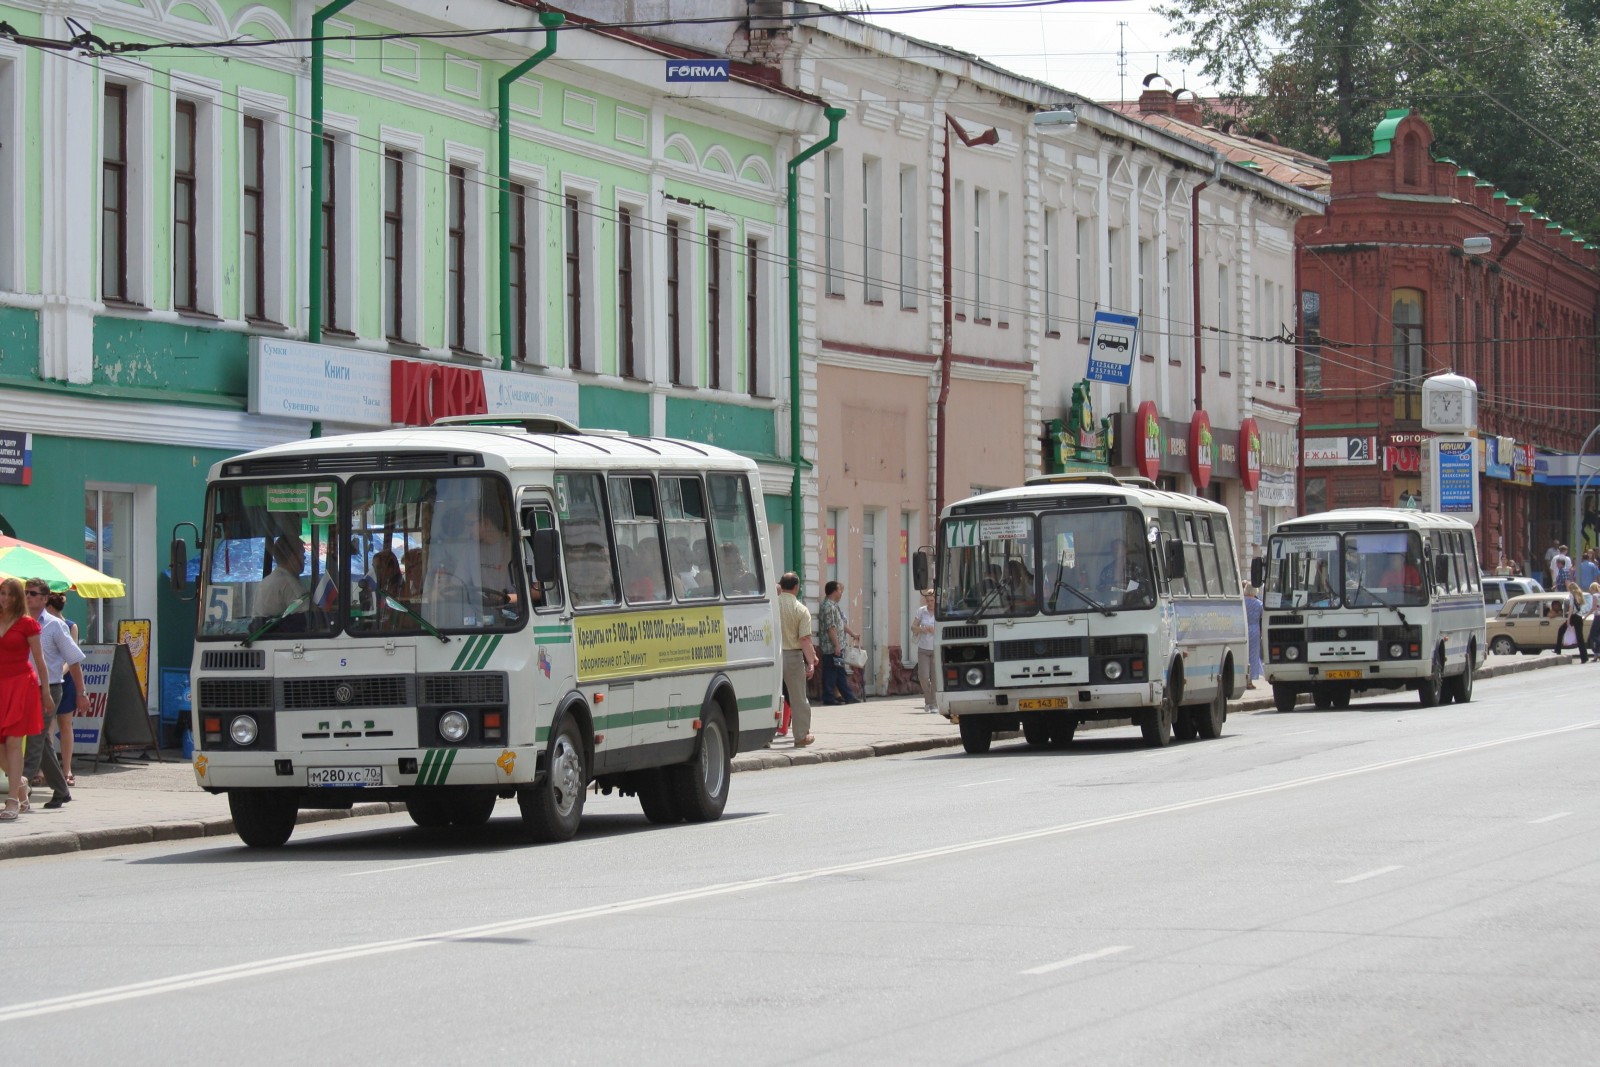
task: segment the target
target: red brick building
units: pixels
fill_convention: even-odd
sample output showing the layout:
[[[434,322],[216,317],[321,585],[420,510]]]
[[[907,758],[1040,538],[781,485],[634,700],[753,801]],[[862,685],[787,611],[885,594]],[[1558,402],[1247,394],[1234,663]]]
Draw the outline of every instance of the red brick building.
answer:
[[[1376,129],[1370,155],[1330,159],[1332,200],[1325,216],[1303,218],[1297,235],[1301,300],[1302,513],[1352,506],[1413,506],[1421,498],[1421,383],[1429,375],[1452,370],[1478,384],[1482,512],[1477,531],[1485,570],[1505,559],[1541,568],[1550,538],[1571,539],[1574,457],[1597,420],[1596,318],[1600,289],[1595,246],[1448,160],[1432,158],[1432,131],[1419,116],[1394,110]]]

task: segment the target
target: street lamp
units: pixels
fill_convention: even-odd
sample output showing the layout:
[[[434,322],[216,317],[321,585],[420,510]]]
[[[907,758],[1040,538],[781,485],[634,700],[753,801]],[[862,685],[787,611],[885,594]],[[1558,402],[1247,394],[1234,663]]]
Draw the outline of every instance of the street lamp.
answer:
[[[999,141],[999,130],[990,128],[975,136],[970,134],[955,118],[945,113],[947,130],[943,148],[942,204],[943,304],[943,338],[940,365],[940,387],[936,403],[936,497],[935,516],[942,513],[945,496],[946,412],[949,394],[953,351],[953,288],[951,220],[952,181],[951,172],[951,143],[949,133],[954,132],[964,146],[994,145]]]

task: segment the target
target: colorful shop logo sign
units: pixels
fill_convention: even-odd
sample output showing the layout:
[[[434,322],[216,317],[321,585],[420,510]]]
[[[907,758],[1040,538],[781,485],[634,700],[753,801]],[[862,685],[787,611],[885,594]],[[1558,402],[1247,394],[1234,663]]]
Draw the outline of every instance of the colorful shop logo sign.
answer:
[[[1254,492],[1259,484],[1262,467],[1263,449],[1262,437],[1253,417],[1242,420],[1239,429],[1239,436],[1243,460],[1240,469],[1240,479],[1245,491]]]
[[[1154,481],[1159,475],[1163,451],[1162,432],[1156,406],[1153,401],[1143,401],[1135,413],[1135,430],[1136,466],[1140,474]]]
[[[1197,411],[1192,420],[1189,432],[1189,448],[1190,470],[1197,489],[1207,488],[1211,476],[1214,458],[1214,442],[1209,417],[1204,411]]]

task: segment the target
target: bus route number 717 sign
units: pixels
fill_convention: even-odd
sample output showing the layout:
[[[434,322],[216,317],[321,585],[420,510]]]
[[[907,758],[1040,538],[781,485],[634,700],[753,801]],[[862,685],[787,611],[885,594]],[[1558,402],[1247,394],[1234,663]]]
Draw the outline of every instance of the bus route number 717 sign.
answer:
[[[1086,375],[1087,379],[1122,385],[1130,385],[1133,357],[1136,345],[1139,317],[1098,310],[1095,314],[1090,340]]]

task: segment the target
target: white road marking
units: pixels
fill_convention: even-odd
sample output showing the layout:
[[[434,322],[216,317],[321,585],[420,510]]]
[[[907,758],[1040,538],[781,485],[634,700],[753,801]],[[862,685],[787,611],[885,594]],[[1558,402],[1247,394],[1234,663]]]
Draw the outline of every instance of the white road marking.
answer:
[[[1087,953],[1022,971],[1026,975],[1040,975],[1123,952],[1128,950],[1133,946],[1112,946],[1093,952]]]
[[[957,787],[962,789],[994,784],[998,784],[1015,780],[1014,778],[1006,778],[1002,779],[989,780],[972,783],[963,783]]]
[[[1403,869],[1401,865],[1389,865],[1351,877],[1339,880],[1335,884],[1352,884],[1399,870]]]
[[[1163,815],[1197,810],[1237,800],[1253,798],[1458,755],[1600,727],[1600,720],[1589,720],[1567,726],[1503,737],[1254,787],[1097,818],[843,864],[795,871],[475,926],[332,949],[317,950],[0,1007],[0,1023],[131,1000],[320,965],[514,933],[812,881],[831,876],[869,871],[1035,841]]]
[[[353,872],[346,872],[342,876],[351,877],[375,874],[382,874],[449,863],[454,860],[445,859],[434,861]]]
[[[1572,812],[1559,812],[1537,819],[1531,821],[1529,825],[1535,825],[1552,822],[1572,815]]]

